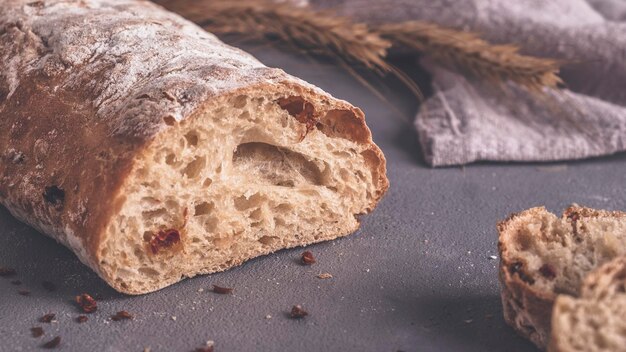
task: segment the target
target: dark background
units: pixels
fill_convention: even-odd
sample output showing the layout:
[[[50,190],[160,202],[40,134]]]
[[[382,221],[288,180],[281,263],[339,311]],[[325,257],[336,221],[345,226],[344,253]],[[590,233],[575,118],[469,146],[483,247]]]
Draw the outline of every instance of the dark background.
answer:
[[[376,141],[386,154],[391,188],[374,213],[363,218],[362,229],[350,237],[309,247],[319,262],[309,268],[297,264],[302,249],[287,250],[251,261],[227,272],[189,279],[155,293],[137,297],[126,296],[113,291],[67,249],[12,218],[5,209],[0,208],[0,266],[14,267],[19,273],[12,279],[0,278],[0,351],[31,351],[58,334],[63,338],[59,351],[140,351],[149,346],[154,351],[190,351],[213,339],[217,351],[535,351],[531,344],[516,336],[503,322],[497,278],[497,244],[496,222],[513,212],[541,204],[558,213],[571,203],[610,209],[626,209],[626,157],[620,156],[585,161],[554,164],[476,164],[464,167],[431,169],[423,163],[418,142],[411,123],[419,101],[396,80],[367,76],[370,87],[365,86],[337,65],[278,50],[266,43],[233,43],[251,52],[267,65],[282,68],[363,109]],[[80,325],[73,320],[79,313],[71,299],[82,291],[100,296],[98,312],[89,316],[89,321]],[[288,312],[293,304],[302,304],[311,315],[301,321],[288,319]],[[111,322],[109,316],[122,309],[137,316],[133,321]],[[236,288],[233,295],[218,295],[209,291],[212,284]],[[50,324],[37,323],[37,318],[49,312],[57,313],[57,322]],[[29,329],[41,325],[45,331],[44,337],[32,338]],[[57,290],[50,293],[40,285],[46,279],[56,284]],[[427,78],[416,70],[412,74],[427,91]],[[315,275],[327,272],[334,278],[320,281]],[[31,290],[31,296],[19,296],[18,289]],[[24,283],[19,287],[9,283],[17,278]]]

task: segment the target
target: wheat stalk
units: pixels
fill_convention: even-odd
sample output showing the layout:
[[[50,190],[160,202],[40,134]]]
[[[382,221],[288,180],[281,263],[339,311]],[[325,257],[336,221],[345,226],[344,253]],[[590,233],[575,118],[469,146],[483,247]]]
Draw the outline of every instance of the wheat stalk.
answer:
[[[277,37],[280,41],[308,52],[323,55],[340,60],[344,63],[359,63],[380,74],[392,73],[413,90],[416,94],[421,95],[415,83],[403,72],[394,67],[387,59],[388,49],[393,46],[430,56],[442,64],[496,84],[512,81],[530,89],[555,88],[562,82],[558,75],[560,61],[518,54],[518,47],[511,45],[492,45],[474,34],[441,27],[433,24],[417,21],[404,22],[371,28],[362,23],[357,23],[328,11],[323,11],[297,6],[289,2],[277,2],[269,0],[154,0],[215,33],[237,33],[256,37],[267,36]]]
[[[273,36],[285,43],[312,53],[343,59],[350,63],[359,63],[380,74],[392,71],[392,67],[385,61],[386,53],[391,43],[370,31],[365,24],[353,22],[346,18],[334,15],[327,11],[313,11],[307,7],[299,7],[287,2],[278,3],[272,0],[183,0],[171,1],[159,0],[163,5],[200,25],[211,32],[218,33],[236,33],[254,36]]]
[[[382,37],[391,40],[394,46],[400,47],[404,50],[412,50],[430,56],[441,64],[452,67],[459,71],[496,83],[511,81],[532,90],[539,90],[545,87],[550,88],[555,88],[563,82],[558,75],[561,62],[556,60],[523,55],[519,54],[519,48],[512,45],[493,45],[480,38],[476,34],[444,28],[434,24],[417,21],[411,21],[395,24],[386,24],[375,29]]]

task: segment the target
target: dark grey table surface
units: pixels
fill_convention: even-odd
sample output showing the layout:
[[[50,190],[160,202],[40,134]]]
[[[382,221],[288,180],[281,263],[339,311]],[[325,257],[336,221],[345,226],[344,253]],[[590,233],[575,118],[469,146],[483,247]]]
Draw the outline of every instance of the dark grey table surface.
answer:
[[[155,293],[137,297],[124,296],[113,291],[68,250],[11,217],[6,210],[0,208],[0,265],[14,267],[19,275],[10,279],[0,278],[0,351],[31,351],[58,334],[63,338],[59,351],[142,351],[148,346],[153,351],[190,351],[213,339],[217,351],[535,351],[531,344],[516,336],[503,322],[497,277],[497,256],[495,223],[510,213],[542,204],[557,213],[573,202],[599,208],[626,209],[626,159],[624,155],[586,161],[555,164],[476,164],[460,168],[431,169],[421,161],[419,145],[410,123],[418,105],[416,99],[394,80],[370,79],[379,95],[336,66],[285,53],[262,44],[242,44],[269,66],[280,67],[364,109],[375,139],[387,156],[391,189],[374,213],[364,218],[361,230],[346,238],[309,247],[319,262],[309,268],[297,264],[302,249],[287,250],[254,260],[223,273],[189,279]],[[89,321],[80,325],[73,320],[79,314],[71,298],[84,291],[100,296],[98,312],[89,316]],[[302,304],[311,315],[300,321],[288,319],[287,314],[293,304]],[[121,309],[137,315],[134,321],[112,322],[108,317]],[[208,290],[214,284],[236,288],[233,295],[218,295]],[[36,321],[41,315],[56,312],[57,321],[47,325]],[[46,334],[40,338],[31,337],[29,328],[42,325]],[[49,293],[40,283],[47,280],[57,284],[57,290]],[[330,272],[333,278],[320,281],[316,274]],[[20,289],[31,290],[30,297],[17,294]],[[19,287],[10,283],[16,278],[24,282]]]

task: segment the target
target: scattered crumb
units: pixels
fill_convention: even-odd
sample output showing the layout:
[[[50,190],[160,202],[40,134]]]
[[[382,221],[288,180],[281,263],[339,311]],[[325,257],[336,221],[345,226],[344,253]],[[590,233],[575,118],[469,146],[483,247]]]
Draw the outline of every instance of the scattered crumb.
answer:
[[[315,263],[316,263],[316,261],[311,251],[306,251],[302,253],[301,258],[301,263],[304,265],[311,265]]]
[[[97,309],[97,303],[95,299],[90,295],[86,293],[84,293],[80,295],[75,297],[75,301],[80,308],[84,313],[92,313],[96,311]]]
[[[218,294],[230,294],[232,293],[234,289],[232,288],[222,287],[215,285],[213,285],[213,292],[217,293]]]
[[[195,352],[213,352],[214,350],[214,341],[210,340],[208,341],[207,341],[204,347],[202,347],[195,349]]]
[[[114,321],[128,320],[132,320],[133,318],[133,316],[129,313],[126,311],[118,311],[115,315],[111,316],[111,319]]]
[[[204,290],[205,289],[202,288],[198,289],[198,292],[203,292]]]
[[[171,316],[171,320],[176,321],[177,317],[176,319],[176,316]]]
[[[489,259],[494,260],[498,258],[496,255],[491,255],[490,254]]]
[[[88,319],[88,317],[84,315],[81,315],[76,318],[76,322],[81,323],[83,323],[87,321]]]
[[[30,329],[31,331],[32,336],[35,338],[42,337],[40,336],[44,335],[44,331],[43,328],[39,327],[34,327]]]
[[[61,341],[61,337],[59,336],[58,336],[53,339],[43,344],[42,347],[48,349],[52,349],[58,347]]]
[[[265,316],[265,319],[272,319],[272,316],[268,314],[268,315]]]
[[[47,314],[46,314],[39,319],[40,322],[46,323],[50,323],[54,321],[56,321],[55,318],[55,314],[53,313],[49,313]]]
[[[151,348],[149,347],[145,347],[147,348],[144,348],[143,352],[151,352]]]
[[[468,319],[463,321],[467,324],[469,324],[473,322],[473,319]]]
[[[308,315],[308,312],[303,309],[301,305],[296,305],[294,306],[293,306],[290,313],[290,317],[293,319],[299,319],[303,318]]]
[[[317,275],[317,278],[322,279],[328,279],[334,277],[329,273],[321,273]]]
[[[364,269],[366,270],[364,271],[369,273],[370,271],[370,269]]]

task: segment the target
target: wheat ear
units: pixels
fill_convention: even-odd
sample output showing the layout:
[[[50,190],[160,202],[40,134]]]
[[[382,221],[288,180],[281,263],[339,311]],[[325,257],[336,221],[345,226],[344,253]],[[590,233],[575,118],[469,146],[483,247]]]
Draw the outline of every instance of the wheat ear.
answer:
[[[417,21],[411,21],[395,24],[386,24],[375,29],[382,37],[392,41],[393,45],[403,49],[422,53],[433,58],[441,64],[453,67],[457,70],[496,83],[512,81],[532,90],[539,90],[545,87],[555,88],[563,82],[558,75],[561,62],[557,60],[536,57],[519,54],[519,48],[512,45],[493,45],[480,38],[476,34],[444,28],[434,24]]]
[[[288,2],[276,2],[271,0],[155,0],[163,5],[215,33],[237,33],[252,36],[274,36],[283,42],[306,51],[331,57],[347,63],[359,63],[380,74],[392,73],[419,95],[419,88],[404,74],[387,61],[387,50],[392,46],[429,56],[440,63],[456,70],[496,84],[512,81],[532,90],[557,87],[562,82],[558,74],[561,62],[557,60],[521,55],[517,46],[509,45],[492,45],[475,34],[446,28],[436,25],[419,21],[410,21],[371,28],[362,23],[357,23],[328,11],[320,11],[306,7],[300,7]]]
[[[343,59],[350,63],[359,63],[379,73],[386,73],[392,70],[389,64],[385,61],[386,51],[390,46],[390,42],[371,32],[365,24],[355,23],[346,18],[334,15],[327,11],[314,11],[307,7],[299,7],[287,2],[277,2],[270,0],[211,0],[207,1],[187,0],[161,1],[163,5],[215,33],[237,33],[254,36],[272,36],[292,46],[314,53]]]

